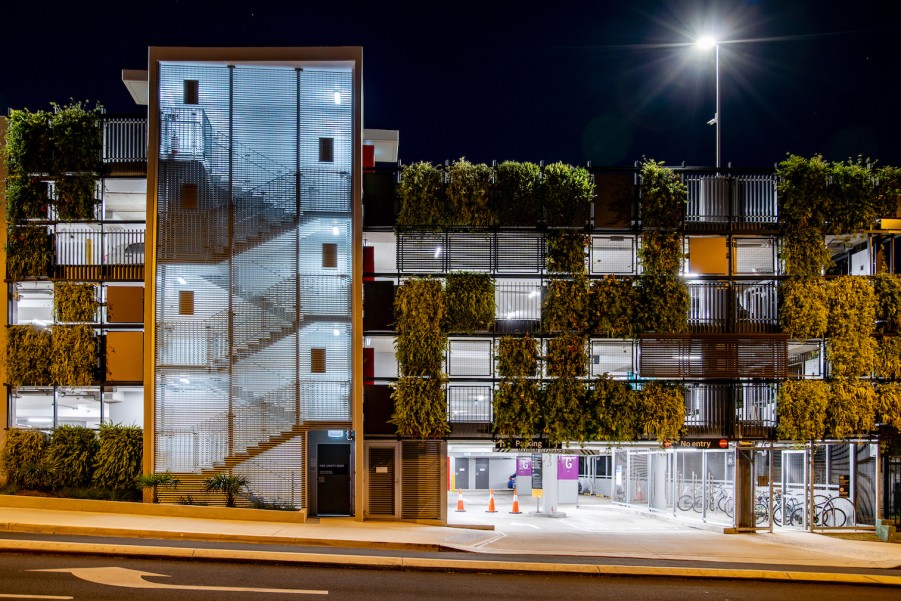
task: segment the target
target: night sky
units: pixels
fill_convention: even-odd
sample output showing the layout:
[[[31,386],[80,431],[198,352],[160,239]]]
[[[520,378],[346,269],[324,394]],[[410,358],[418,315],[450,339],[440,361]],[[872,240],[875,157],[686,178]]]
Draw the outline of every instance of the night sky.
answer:
[[[138,113],[119,77],[122,68],[145,69],[148,46],[273,46],[360,45],[364,47],[364,127],[400,130],[400,157],[404,162],[466,158],[473,161],[512,160],[628,165],[646,155],[670,164],[713,165],[716,129],[705,124],[714,114],[714,56],[689,45],[705,31],[734,42],[721,45],[722,162],[744,167],[770,166],[790,152],[805,155],[820,152],[833,161],[863,154],[884,164],[901,165],[901,3],[897,0],[755,0],[491,1],[295,2],[159,0],[151,3],[126,2],[8,2],[0,15],[0,111],[16,108],[45,108],[50,101],[99,100],[110,113]]]

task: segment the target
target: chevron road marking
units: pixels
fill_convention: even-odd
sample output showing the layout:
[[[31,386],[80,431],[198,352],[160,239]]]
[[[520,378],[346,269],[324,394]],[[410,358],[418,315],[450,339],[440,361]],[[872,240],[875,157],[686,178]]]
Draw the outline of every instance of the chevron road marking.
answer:
[[[146,589],[170,589],[203,591],[272,593],[293,594],[327,595],[329,591],[319,590],[287,589],[255,588],[212,586],[180,585],[144,581],[144,576],[155,577],[168,577],[164,575],[117,567],[99,567],[97,568],[41,569],[28,571],[45,572],[70,573],[80,579],[97,584],[120,587]]]

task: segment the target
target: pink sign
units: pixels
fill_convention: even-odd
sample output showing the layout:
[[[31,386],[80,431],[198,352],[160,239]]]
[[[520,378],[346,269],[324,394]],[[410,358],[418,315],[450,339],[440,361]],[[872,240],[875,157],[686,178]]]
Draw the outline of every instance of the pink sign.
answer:
[[[517,457],[517,461],[516,476],[531,476],[532,472],[532,463],[530,457]]]
[[[579,473],[579,460],[577,456],[558,456],[558,461],[557,474],[558,480],[577,480]]]

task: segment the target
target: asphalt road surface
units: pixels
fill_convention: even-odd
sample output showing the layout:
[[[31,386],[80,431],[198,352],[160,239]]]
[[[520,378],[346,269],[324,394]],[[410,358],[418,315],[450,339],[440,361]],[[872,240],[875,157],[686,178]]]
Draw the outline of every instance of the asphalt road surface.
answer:
[[[337,568],[311,568],[290,566],[160,560],[133,560],[128,558],[24,555],[5,553],[0,556],[0,599],[65,599],[109,601],[149,600],[172,601],[304,599],[398,601],[439,600],[443,601],[560,600],[626,600],[673,601],[730,600],[854,601],[898,599],[898,589],[887,587],[692,579],[628,578],[597,576],[457,573]]]

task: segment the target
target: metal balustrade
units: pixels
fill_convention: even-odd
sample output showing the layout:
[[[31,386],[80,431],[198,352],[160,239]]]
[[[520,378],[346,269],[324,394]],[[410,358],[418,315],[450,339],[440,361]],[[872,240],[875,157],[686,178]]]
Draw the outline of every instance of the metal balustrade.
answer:
[[[126,118],[104,117],[102,124],[102,134],[103,138],[102,151],[102,159],[105,164],[134,163],[147,163],[147,122],[145,118]]]
[[[776,224],[778,215],[776,180],[776,175],[725,175],[686,173],[682,178],[688,189],[688,200],[686,210],[686,224],[722,224],[729,223],[764,226]]]

